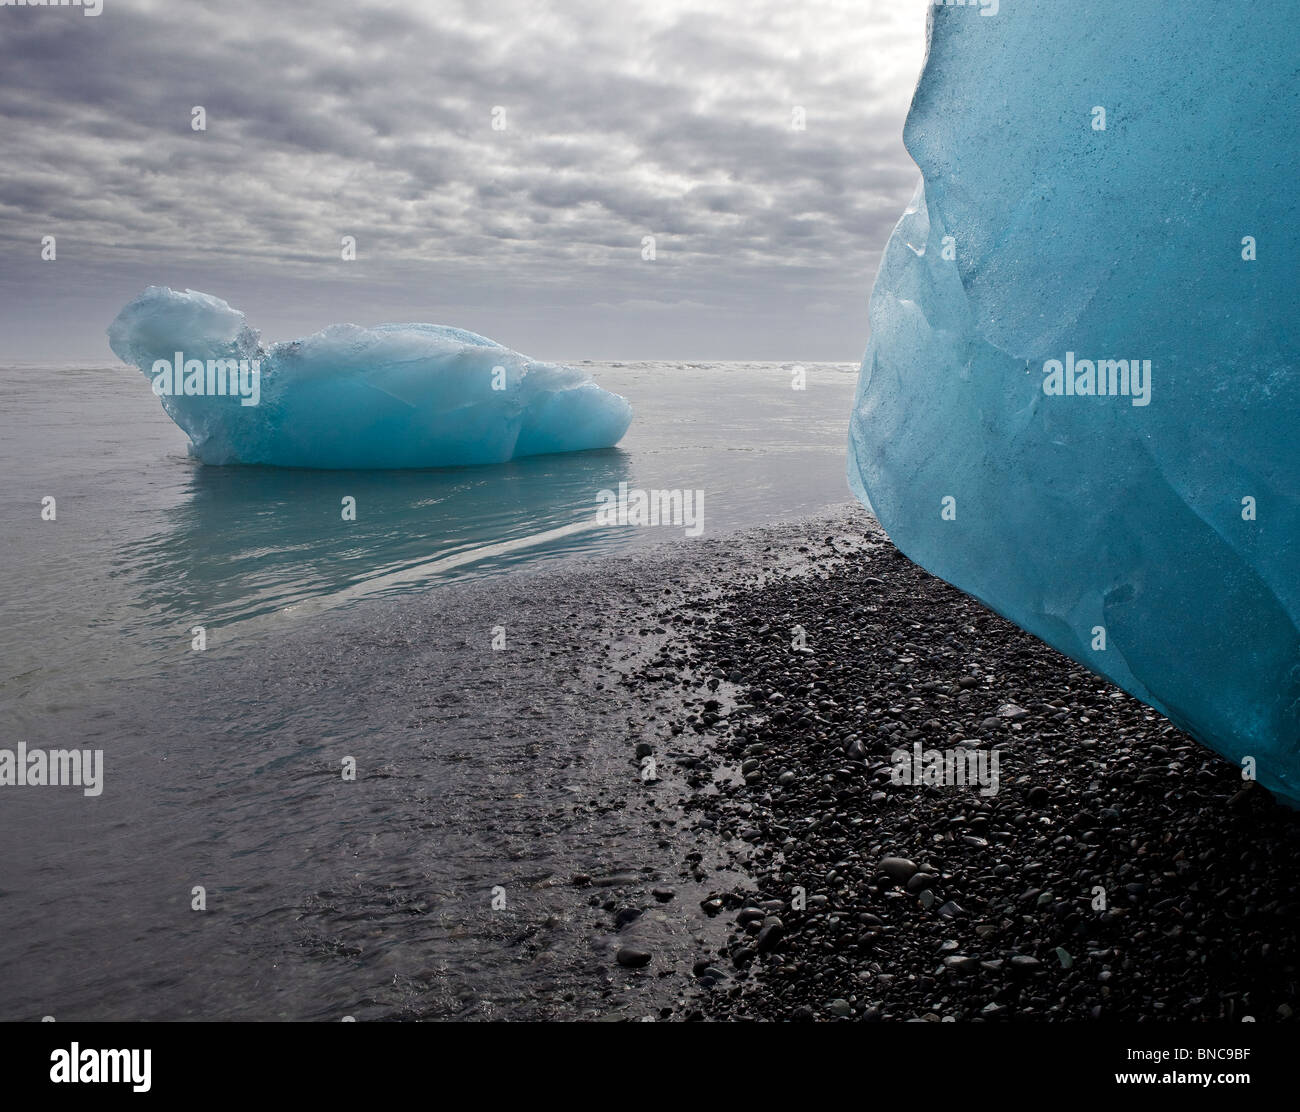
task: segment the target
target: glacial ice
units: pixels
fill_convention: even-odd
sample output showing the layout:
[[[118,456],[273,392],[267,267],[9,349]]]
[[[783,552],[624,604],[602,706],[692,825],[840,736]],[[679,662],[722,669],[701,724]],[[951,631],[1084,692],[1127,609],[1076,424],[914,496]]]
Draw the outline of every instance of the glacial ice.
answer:
[[[870,304],[871,333],[850,428],[849,483],[907,556],[1151,706],[1229,760],[1294,806],[1300,806],[1300,394],[1300,227],[1295,176],[1300,163],[1299,21],[1293,0],[1214,5],[1003,1],[991,18],[966,5],[931,8],[928,53],[904,135],[924,178],[886,248]]]
[[[148,375],[168,414],[190,436],[191,454],[208,464],[250,464],[323,469],[423,468],[498,463],[521,457],[608,447],[619,442],[633,415],[627,400],[601,389],[581,370],[533,360],[470,331],[426,324],[386,325],[371,328],[335,324],[307,338],[264,347],[239,310],[208,294],[152,286],[122,309],[107,332],[113,352]]]

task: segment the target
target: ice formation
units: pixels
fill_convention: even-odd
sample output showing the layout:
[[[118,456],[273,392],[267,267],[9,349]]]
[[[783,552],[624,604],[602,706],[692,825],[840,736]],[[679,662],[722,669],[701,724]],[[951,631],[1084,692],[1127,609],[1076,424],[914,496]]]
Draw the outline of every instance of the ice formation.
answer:
[[[924,179],[886,248],[872,298],[870,340],[851,423],[849,482],[906,555],[1163,713],[1293,805],[1300,806],[1300,372],[1300,230],[1295,177],[1300,161],[1300,85],[1294,78],[1300,30],[1292,0],[1233,5],[1150,5],[1124,0],[1054,3],[1005,0],[991,18],[966,5],[931,8],[928,55],[904,134]]]
[[[623,436],[633,415],[627,400],[599,388],[587,374],[569,367],[534,361],[479,335],[456,328],[423,324],[387,325],[371,328],[337,324],[306,338],[264,348],[239,311],[212,295],[151,287],[121,310],[109,329],[110,346],[118,357],[147,373],[168,414],[191,437],[191,454],[209,464],[248,464],[327,469],[421,468],[497,463],[520,457],[614,446]]]

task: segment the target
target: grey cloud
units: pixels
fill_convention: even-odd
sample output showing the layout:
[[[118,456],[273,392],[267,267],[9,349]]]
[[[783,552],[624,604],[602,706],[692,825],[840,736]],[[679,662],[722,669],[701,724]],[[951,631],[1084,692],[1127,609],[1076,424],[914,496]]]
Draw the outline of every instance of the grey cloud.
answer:
[[[901,126],[923,48],[924,5],[874,0],[662,0],[647,6],[580,0],[429,0],[421,5],[323,0],[304,6],[228,0],[197,6],[106,0],[104,15],[89,21],[74,9],[0,9],[0,315],[17,359],[105,352],[99,315],[111,320],[128,282],[185,280],[247,309],[253,296],[279,321],[313,318],[312,303],[350,306],[357,319],[411,318],[426,290],[459,290],[424,314],[503,339],[526,320],[525,351],[565,345],[567,357],[651,357],[668,348],[741,358],[853,358],[865,339],[865,285],[917,176],[901,144]],[[625,351],[582,350],[583,314],[597,301],[621,315]],[[837,327],[811,326],[796,297],[820,308],[845,306]],[[39,240],[59,235],[59,262],[39,264]],[[340,263],[339,238],[358,236],[358,263]],[[208,111],[208,132],[195,134],[188,125],[193,104]],[[641,262],[641,236],[659,237],[657,262]],[[795,104],[808,110],[808,131],[789,126]],[[525,311],[533,292],[546,291],[547,313]],[[509,128],[493,131],[491,111],[504,106]],[[656,304],[682,318],[671,335]]]

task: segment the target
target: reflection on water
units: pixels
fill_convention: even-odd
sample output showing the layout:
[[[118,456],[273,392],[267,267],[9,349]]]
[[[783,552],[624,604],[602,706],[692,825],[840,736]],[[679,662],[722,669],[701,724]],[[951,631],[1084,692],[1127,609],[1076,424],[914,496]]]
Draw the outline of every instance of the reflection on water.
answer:
[[[705,535],[792,519],[847,500],[844,472],[846,424],[854,383],[852,367],[808,366],[807,390],[792,390],[789,369],[781,364],[592,364],[597,382],[631,400],[636,418],[618,449],[540,457],[490,467],[393,472],[328,472],[202,467],[185,456],[186,438],[163,413],[142,375],[127,367],[0,368],[0,555],[6,571],[6,622],[0,625],[0,705],[16,715],[10,727],[33,725],[55,707],[94,701],[94,684],[133,675],[157,675],[191,652],[191,629],[203,624],[209,644],[231,645],[309,613],[367,596],[416,589],[469,576],[492,576],[529,564],[681,538],[681,530],[596,527],[596,495],[625,481],[634,489],[706,490]],[[57,521],[41,520],[41,499],[57,498]],[[356,520],[344,520],[344,498],[355,498]]]
[[[596,528],[596,493],[607,488],[706,490],[705,537],[804,515],[845,500],[844,455],[852,371],[810,368],[808,391],[793,391],[787,367],[633,365],[592,368],[600,384],[631,399],[638,415],[620,448],[460,470],[349,473],[201,467],[133,369],[0,370],[0,546],[7,592],[0,632],[0,730],[35,747],[72,744],[105,751],[106,792],[92,802],[74,791],[14,792],[0,808],[0,840],[20,847],[0,882],[0,1018],[381,1018],[403,1015],[533,1017],[617,1009],[603,972],[623,935],[568,877],[636,873],[679,890],[677,900],[631,925],[666,968],[690,969],[701,896],[679,872],[687,846],[673,843],[654,794],[626,791],[645,708],[638,693],[582,679],[605,665],[604,622],[626,605],[627,582],[559,577],[548,589],[515,576],[443,591],[424,607],[398,599],[295,624],[297,616],[355,599],[681,537],[681,529]],[[493,653],[484,631],[502,610],[509,614],[511,652]],[[497,916],[483,897],[497,884],[510,889],[510,914]],[[193,915],[190,892],[204,883],[215,915]],[[363,773],[351,784],[338,775],[342,756],[356,757]],[[208,652],[191,651],[191,627],[206,626]],[[581,807],[614,786],[618,806]],[[57,520],[40,519],[44,497],[57,498]],[[644,984],[623,1006],[650,1007]],[[355,499],[356,519],[344,520],[344,499]]]
[[[616,449],[532,458],[492,467],[419,471],[324,472],[265,468],[195,468],[190,497],[165,513],[167,529],[124,546],[122,554],[163,612],[181,621],[242,622],[285,609],[350,600],[362,594],[422,586],[472,568],[479,574],[570,550],[576,544],[601,548],[619,543],[616,531],[594,538],[596,493],[627,480],[631,470],[626,452]]]

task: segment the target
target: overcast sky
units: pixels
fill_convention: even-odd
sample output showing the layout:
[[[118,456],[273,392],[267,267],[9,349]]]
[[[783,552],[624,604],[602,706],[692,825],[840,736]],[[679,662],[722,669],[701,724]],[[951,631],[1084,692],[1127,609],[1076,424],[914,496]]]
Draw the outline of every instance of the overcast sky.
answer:
[[[881,250],[918,178],[900,136],[924,51],[925,0],[326,0],[105,0],[98,18],[75,8],[0,8],[0,361],[112,361],[103,332],[121,305],[149,284],[198,289],[226,298],[269,340],[289,339],[336,322],[424,321],[468,327],[538,358],[858,360],[866,343],[866,300]],[[44,235],[57,237],[57,261],[40,261]],[[356,236],[357,261],[341,260],[342,236]],[[643,236],[655,236],[656,260],[643,261]],[[193,107],[206,109],[206,131],[192,130]],[[806,111],[806,131],[792,127],[796,106]]]

